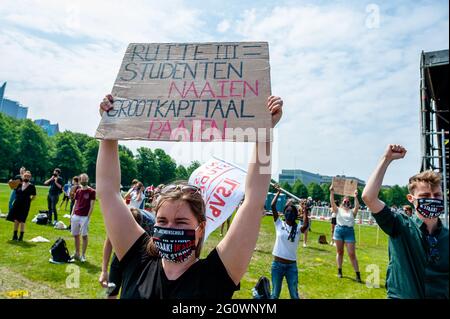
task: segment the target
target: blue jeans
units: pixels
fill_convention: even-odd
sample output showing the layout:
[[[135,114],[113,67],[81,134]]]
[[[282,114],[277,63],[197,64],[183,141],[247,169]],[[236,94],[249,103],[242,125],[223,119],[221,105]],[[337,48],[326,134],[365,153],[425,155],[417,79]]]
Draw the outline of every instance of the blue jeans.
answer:
[[[337,240],[342,241],[346,243],[355,243],[356,241],[353,227],[343,226],[337,225],[335,228],[334,234],[333,236],[333,240]]]
[[[273,261],[272,264],[271,274],[272,276],[272,299],[278,299],[281,291],[283,277],[287,277],[286,278],[291,299],[299,299],[298,291],[297,286],[298,288],[298,270],[296,262],[288,264],[285,264],[277,261]]]

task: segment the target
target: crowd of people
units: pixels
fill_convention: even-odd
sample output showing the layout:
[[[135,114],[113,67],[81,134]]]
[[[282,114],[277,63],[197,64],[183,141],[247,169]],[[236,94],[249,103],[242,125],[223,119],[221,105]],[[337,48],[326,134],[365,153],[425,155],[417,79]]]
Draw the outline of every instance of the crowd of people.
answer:
[[[147,188],[138,180],[133,180],[130,190],[121,193],[120,166],[117,140],[101,140],[98,153],[96,176],[96,190],[89,186],[89,177],[84,172],[64,185],[60,168],[55,168],[52,175],[44,184],[50,186],[47,196],[49,224],[58,221],[57,203],[63,193],[59,209],[70,204],[70,230],[75,242],[73,259],[85,262],[88,243],[89,222],[98,196],[106,230],[106,238],[104,243],[102,269],[99,279],[100,284],[108,290],[108,298],[117,298],[118,294],[125,299],[176,299],[209,298],[229,299],[240,286],[240,282],[247,270],[255,249],[264,212],[264,205],[270,181],[270,174],[261,174],[262,163],[259,154],[271,155],[271,142],[255,142],[253,158],[249,161],[245,187],[245,196],[235,213],[231,224],[229,218],[221,227],[220,240],[204,259],[200,259],[206,227],[206,207],[200,189],[183,181]],[[440,174],[427,170],[410,178],[408,200],[411,204],[394,213],[378,198],[385,172],[392,161],[403,158],[407,152],[401,145],[389,145],[363,191],[362,197],[379,226],[389,237],[389,259],[386,288],[388,298],[448,298],[448,260],[448,229],[442,225],[439,215],[443,213],[443,197]],[[276,204],[282,190],[276,185],[277,193],[271,205],[275,231],[271,272],[272,290],[271,299],[279,298],[284,277],[291,297],[299,300],[298,283],[298,248],[303,236],[303,247],[307,247],[308,232],[311,228],[310,214],[313,203],[311,198],[298,201],[288,200],[282,212],[277,211]],[[354,230],[355,218],[360,207],[357,190],[352,199],[345,195],[340,202],[336,201],[333,186],[330,186],[331,244],[336,246],[337,278],[343,278],[342,267],[345,247],[355,273],[355,281],[362,283],[356,252],[356,242]],[[10,181],[12,190],[7,220],[14,222],[13,240],[23,241],[30,205],[37,195],[36,188],[31,182],[31,172],[21,167],[20,174]],[[271,95],[266,106],[272,117],[272,128],[278,123],[282,115],[283,100]],[[113,98],[108,94],[100,105],[100,113],[112,108]],[[224,224],[228,229],[224,235]]]

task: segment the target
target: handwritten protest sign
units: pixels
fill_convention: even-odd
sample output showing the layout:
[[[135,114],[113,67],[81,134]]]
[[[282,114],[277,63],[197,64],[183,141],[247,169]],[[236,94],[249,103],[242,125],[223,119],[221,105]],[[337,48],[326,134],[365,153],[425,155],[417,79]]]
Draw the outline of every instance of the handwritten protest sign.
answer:
[[[211,232],[212,232],[228,219],[239,204],[243,198],[245,190],[245,183],[246,173],[236,167],[219,160],[213,160],[209,161],[198,168],[192,173],[189,179],[189,184],[195,185],[201,189],[202,196],[205,202],[206,210],[206,219],[205,241]]]
[[[357,190],[357,186],[358,182],[356,180],[337,177],[333,177],[332,183],[334,191],[337,194],[347,196],[354,196],[354,192]]]
[[[115,101],[112,110],[104,113],[95,136],[101,139],[124,139],[170,141],[259,141],[270,139],[271,116],[266,106],[268,98],[271,94],[268,42],[239,42],[237,43],[155,43],[149,44],[133,43],[128,46],[112,91]]]

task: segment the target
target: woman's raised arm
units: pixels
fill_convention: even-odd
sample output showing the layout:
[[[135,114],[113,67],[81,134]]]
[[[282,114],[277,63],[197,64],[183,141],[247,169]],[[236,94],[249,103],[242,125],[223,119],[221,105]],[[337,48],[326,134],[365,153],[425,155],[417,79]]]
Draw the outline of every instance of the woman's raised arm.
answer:
[[[98,153],[96,168],[96,189],[99,199],[101,209],[106,227],[107,235],[111,242],[115,252],[120,261],[129,249],[144,232],[144,231],[135,221],[129,209],[125,204],[120,194],[120,182],[121,176],[118,147],[118,140],[101,140]],[[112,97],[104,99],[100,108],[106,111],[112,107],[111,103]]]
[[[217,249],[219,255],[228,273],[234,282],[238,284],[247,270],[249,264],[255,248],[260,228],[261,220],[264,215],[264,205],[268,190],[271,177],[271,142],[256,142],[252,158],[248,166],[245,189],[245,198],[243,203],[238,210],[229,230],[223,240],[218,244]],[[276,125],[281,118],[283,101],[278,97],[271,96],[268,100],[267,106],[272,116],[272,128]]]

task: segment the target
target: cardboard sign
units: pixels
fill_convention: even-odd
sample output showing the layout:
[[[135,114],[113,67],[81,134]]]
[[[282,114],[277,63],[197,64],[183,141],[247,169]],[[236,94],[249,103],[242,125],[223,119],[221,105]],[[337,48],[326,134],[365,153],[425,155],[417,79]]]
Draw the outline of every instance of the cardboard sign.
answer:
[[[239,42],[237,43],[155,43],[149,44],[133,43],[128,46],[112,91],[115,100],[113,109],[104,113],[96,133],[95,137],[101,139],[176,141],[264,141],[270,140],[271,115],[267,108],[267,99],[271,94],[268,42]]]
[[[191,175],[189,179],[189,184],[197,186],[201,189],[202,196],[205,202],[206,210],[206,219],[205,241],[211,232],[212,232],[224,223],[232,214],[244,197],[245,189],[245,183],[246,173],[239,169],[231,165],[219,160],[211,160],[206,163],[195,170]]]
[[[8,184],[10,188],[10,189],[14,190],[15,189],[19,186],[21,182],[20,179],[16,179],[18,180],[12,180],[9,182],[8,183]]]
[[[358,182],[356,180],[352,179],[348,179],[336,177],[333,177],[332,183],[335,194],[354,197],[354,193],[357,189]]]

